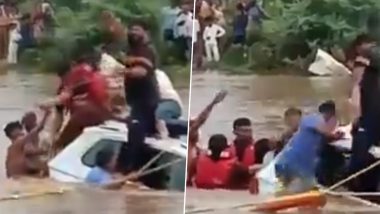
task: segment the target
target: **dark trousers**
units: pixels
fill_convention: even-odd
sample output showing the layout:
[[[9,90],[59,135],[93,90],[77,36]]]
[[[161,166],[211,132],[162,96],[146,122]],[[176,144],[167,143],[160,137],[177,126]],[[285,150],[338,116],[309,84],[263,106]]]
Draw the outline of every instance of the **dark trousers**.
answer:
[[[342,152],[341,152],[336,148],[334,146],[330,145],[324,139],[323,145],[320,152],[319,161],[317,165],[317,172],[316,170],[318,183],[319,183],[326,186],[330,186],[334,184],[336,182],[341,179],[344,174],[345,164],[345,158]]]
[[[142,130],[145,132],[145,136],[151,136],[157,133],[156,127],[155,110],[156,112],[157,105],[150,105],[143,104],[139,105],[132,105],[130,119],[133,120],[138,121],[140,125]]]
[[[126,174],[131,172],[139,170],[152,158],[159,152],[151,148],[145,143],[145,138],[146,134],[143,125],[137,121],[131,121],[127,123],[128,129],[128,143],[124,145],[119,155],[118,166],[120,171]],[[167,175],[165,171],[159,171],[140,178],[140,181],[146,185],[151,188],[160,189],[166,188],[167,179]],[[157,162],[151,165],[148,169],[152,168],[157,167]]]
[[[189,38],[187,37],[181,36],[176,39],[176,45],[179,50],[180,58],[181,62],[186,63],[188,61],[188,57],[187,53],[188,53],[191,47],[188,46],[191,44],[191,39],[189,45]]]
[[[352,155],[350,160],[348,172],[350,175],[359,171],[363,169],[377,161],[368,151],[371,146],[377,144],[376,134],[372,134],[367,130],[359,127],[353,131],[353,138]],[[380,180],[380,167],[377,167],[363,174],[356,179],[350,184],[350,188],[352,191],[365,192],[376,192],[377,190],[378,184]]]

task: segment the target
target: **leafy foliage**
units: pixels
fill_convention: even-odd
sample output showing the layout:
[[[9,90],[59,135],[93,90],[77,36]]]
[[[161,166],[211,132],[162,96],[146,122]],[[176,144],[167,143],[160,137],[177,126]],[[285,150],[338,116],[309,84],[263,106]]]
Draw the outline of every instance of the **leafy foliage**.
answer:
[[[62,60],[72,52],[75,47],[75,42],[78,38],[94,46],[100,45],[104,40],[104,36],[102,32],[99,28],[100,17],[101,11],[108,10],[114,13],[122,22],[126,27],[131,20],[138,19],[144,20],[148,25],[150,29],[151,37],[160,55],[163,64],[173,63],[175,60],[168,62],[170,52],[164,43],[161,38],[159,25],[160,19],[160,12],[162,7],[169,5],[169,0],[115,0],[111,1],[99,0],[56,0],[52,2],[55,10],[55,20],[56,24],[54,36],[44,38],[37,48],[26,50],[22,57],[22,62],[37,63],[41,66],[43,70],[49,70],[54,69],[54,64],[58,61]],[[31,1],[25,0],[20,7],[23,12],[30,12],[30,8],[33,8]]]
[[[298,60],[307,58],[313,51],[317,47],[328,49],[334,46],[344,47],[358,35],[366,30],[365,28],[368,17],[373,11],[380,10],[380,1],[376,0],[317,0],[272,0],[270,1],[265,1],[264,7],[270,15],[270,19],[264,21],[262,30],[259,32],[256,30],[250,30],[248,41],[252,42],[251,46],[252,50],[248,52],[250,59],[251,67],[262,69],[269,69],[283,66],[289,64],[296,64],[300,68]],[[252,48],[256,46],[260,48]]]

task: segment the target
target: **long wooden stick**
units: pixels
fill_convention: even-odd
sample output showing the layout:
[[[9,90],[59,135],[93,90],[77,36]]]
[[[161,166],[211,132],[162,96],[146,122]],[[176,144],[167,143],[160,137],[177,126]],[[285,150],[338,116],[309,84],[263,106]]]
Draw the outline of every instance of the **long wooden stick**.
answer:
[[[31,198],[44,196],[49,195],[61,195],[65,192],[63,190],[61,191],[53,190],[55,191],[48,191],[32,193],[17,194],[13,194],[13,195],[0,198],[0,201],[7,201],[14,200],[27,199]]]

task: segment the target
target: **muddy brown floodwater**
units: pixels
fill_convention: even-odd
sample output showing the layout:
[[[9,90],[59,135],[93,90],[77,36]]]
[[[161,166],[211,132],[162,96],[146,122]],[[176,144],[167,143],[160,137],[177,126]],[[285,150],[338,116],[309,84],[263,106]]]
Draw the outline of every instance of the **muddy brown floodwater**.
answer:
[[[198,74],[192,76],[191,104],[190,116],[194,117],[209,103],[217,91],[224,89],[229,93],[225,100],[215,108],[208,120],[201,130],[201,145],[206,146],[209,135],[221,133],[232,139],[232,122],[238,117],[247,117],[252,119],[255,139],[278,136],[283,128],[283,114],[287,107],[298,107],[307,112],[315,111],[319,103],[328,99],[334,100],[337,104],[341,120],[343,123],[348,121],[347,95],[350,81],[349,77],[312,77],[290,76],[226,76],[215,74]],[[225,208],[248,203],[257,203],[264,200],[262,196],[251,195],[246,191],[228,191],[218,190],[210,191],[187,188],[186,210],[190,213],[195,210],[211,209],[208,213],[222,214],[226,213],[253,213],[246,210],[229,210]],[[348,214],[361,213],[365,214],[380,213],[380,208],[357,200],[351,199],[329,197],[327,205],[320,211],[312,212],[330,214],[334,213]],[[304,212],[290,211],[287,213],[306,213]]]
[[[238,117],[248,117],[252,120],[254,129],[254,135],[256,139],[263,137],[270,137],[277,136],[283,127],[283,114],[286,108],[293,106],[301,108],[306,112],[314,111],[320,102],[328,99],[332,99],[337,102],[338,107],[342,121],[347,120],[348,109],[347,108],[347,93],[349,85],[349,77],[312,77],[290,76],[226,76],[215,74],[198,74],[193,75],[191,97],[191,116],[196,116],[211,100],[217,91],[223,89],[227,90],[229,94],[224,101],[215,108],[209,119],[201,130],[203,145],[211,134],[222,133],[232,138],[232,124],[234,119]]]
[[[108,213],[117,214],[133,213],[172,214],[182,213],[183,207],[183,193],[164,193],[160,194],[152,193],[126,194],[118,192],[101,192],[91,189],[84,189],[81,191],[72,192],[61,197],[43,197],[36,199],[22,201],[6,202],[0,202],[0,213],[26,214],[27,213],[50,214],[80,214],[85,213],[104,214]],[[55,94],[59,81],[54,75],[40,74],[30,74],[9,70],[8,72],[0,71],[0,124],[2,128],[7,122],[20,119],[25,111],[32,110],[36,110],[35,104],[46,98]],[[0,135],[0,189],[2,188],[1,181],[5,179],[5,164],[6,149],[10,143],[1,130]],[[188,106],[188,86],[178,86],[179,92],[183,100],[185,106]]]

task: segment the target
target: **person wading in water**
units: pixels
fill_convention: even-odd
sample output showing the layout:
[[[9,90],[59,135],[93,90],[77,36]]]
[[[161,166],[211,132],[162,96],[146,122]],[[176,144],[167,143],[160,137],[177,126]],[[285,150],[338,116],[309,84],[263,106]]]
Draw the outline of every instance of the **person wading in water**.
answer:
[[[44,116],[40,123],[26,133],[20,122],[12,122],[7,124],[4,129],[5,134],[12,142],[11,146],[8,149],[6,160],[6,173],[8,178],[16,178],[24,176],[30,176],[43,177],[48,175],[48,168],[46,163],[41,161],[40,158],[43,155],[47,153],[47,151],[40,149],[34,140],[38,138],[38,134],[42,131],[45,125],[47,119],[50,113],[50,110],[45,110]]]
[[[220,103],[224,100],[228,92],[224,91],[220,91],[214,98],[211,103],[207,105],[205,109],[195,118],[190,120],[189,134],[188,138],[188,142],[189,146],[188,148],[187,175],[187,185],[192,185],[193,176],[195,175],[196,169],[196,163],[198,158],[199,150],[197,147],[197,143],[198,143],[200,139],[199,132],[202,125],[206,122],[215,106]]]

